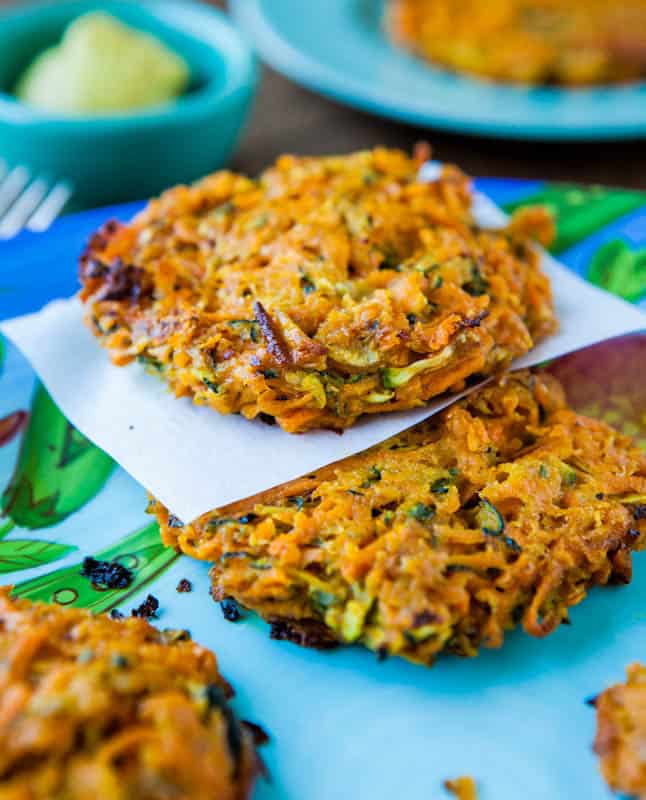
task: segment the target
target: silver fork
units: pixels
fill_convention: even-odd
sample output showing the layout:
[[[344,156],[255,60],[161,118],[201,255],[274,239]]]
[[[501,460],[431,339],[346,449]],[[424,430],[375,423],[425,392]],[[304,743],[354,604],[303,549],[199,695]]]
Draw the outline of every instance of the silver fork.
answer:
[[[48,229],[64,208],[72,194],[72,186],[64,181],[51,182],[46,177],[35,175],[25,166],[10,167],[0,158],[0,240],[6,240],[14,237],[24,228],[38,233]]]

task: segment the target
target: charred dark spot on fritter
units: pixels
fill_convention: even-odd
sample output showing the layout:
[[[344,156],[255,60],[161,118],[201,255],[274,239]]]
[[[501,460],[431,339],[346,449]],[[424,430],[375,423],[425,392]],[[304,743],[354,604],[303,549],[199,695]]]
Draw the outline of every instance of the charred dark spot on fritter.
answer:
[[[289,366],[291,362],[290,352],[284,341],[281,330],[259,300],[254,303],[254,312],[255,318],[261,330],[269,352],[275,360],[281,366]]]
[[[86,557],[83,562],[80,573],[83,577],[88,577],[93,586],[100,589],[124,589],[131,585],[134,579],[134,575],[132,571],[116,561],[101,561],[91,557]]]
[[[330,630],[322,623],[312,619],[294,620],[279,618],[269,619],[270,627],[270,638],[280,641],[287,641],[305,647],[321,650],[333,649],[339,646],[339,642]]]
[[[611,565],[612,569],[610,580],[610,584],[629,584],[632,579],[632,552],[631,547],[634,545],[623,542],[612,551],[608,551],[608,559]]]
[[[179,518],[172,514],[169,514],[167,523],[168,527],[173,528],[183,528],[184,526],[183,522]]]
[[[440,621],[440,618],[435,614],[426,610],[416,613],[413,618],[413,628],[418,628],[430,624],[436,623]]]
[[[126,617],[125,616],[119,609],[114,608],[110,610],[110,614],[109,615],[111,619],[116,620],[122,620]]]
[[[80,275],[82,280],[94,279],[103,277],[108,272],[108,266],[104,263],[94,258],[88,257],[84,259],[82,258],[80,262]]]
[[[145,600],[136,608],[132,609],[131,613],[132,617],[136,617],[148,620],[152,618],[156,618],[159,607],[159,600],[154,596],[149,593]]]
[[[121,223],[114,219],[108,221],[96,232],[90,237],[79,259],[79,277],[81,281],[94,278],[100,277],[108,267],[95,256],[97,251],[102,251],[108,246],[110,238],[121,228],[124,227]]]
[[[242,615],[239,606],[233,598],[225,598],[220,603],[220,608],[225,619],[230,622],[236,622],[241,619]]]
[[[121,259],[117,258],[109,266],[102,277],[102,287],[96,297],[97,301],[113,301],[130,300],[133,304],[151,297],[153,293],[153,285],[151,276],[144,269],[130,265],[124,265]]]
[[[190,581],[186,578],[182,578],[177,585],[176,590],[179,593],[188,593],[192,591],[192,585]]]
[[[248,730],[251,735],[253,742],[256,747],[266,744],[269,740],[269,736],[265,730],[258,724],[245,720],[242,721],[242,726]]]
[[[646,505],[637,505],[633,510],[633,516],[635,520],[638,520],[646,518]]]
[[[275,417],[271,415],[261,411],[258,415],[258,419],[263,423],[270,426],[274,426],[276,423]]]
[[[472,328],[479,327],[482,321],[489,316],[489,310],[484,310],[473,317],[464,317],[461,321],[460,319],[459,327],[463,329],[468,328]]]

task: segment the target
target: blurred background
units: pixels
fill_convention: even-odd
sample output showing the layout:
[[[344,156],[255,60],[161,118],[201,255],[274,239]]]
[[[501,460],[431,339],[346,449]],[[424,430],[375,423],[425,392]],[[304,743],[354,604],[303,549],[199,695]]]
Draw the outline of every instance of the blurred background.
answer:
[[[421,137],[430,141],[438,158],[458,163],[471,175],[533,178],[646,189],[646,146],[644,137],[631,141],[599,142],[520,141],[446,133],[429,127],[414,127],[357,111],[302,88],[265,65],[262,69],[260,89],[249,127],[234,161],[235,166],[255,174],[279,153],[289,151],[306,154],[341,152],[378,145],[401,147],[409,150]],[[213,4],[223,9],[228,7],[226,0],[212,0]]]
[[[456,163],[474,176],[646,189],[646,0],[624,0],[610,5],[599,0],[315,0],[89,0],[54,0],[38,4],[0,0],[0,238],[10,238],[24,227],[43,231],[62,211],[144,199],[177,182],[188,182],[225,164],[255,175],[282,153],[314,154],[339,153],[380,145],[410,149],[420,140],[430,141],[435,158]],[[621,202],[619,211],[636,207],[635,197]]]

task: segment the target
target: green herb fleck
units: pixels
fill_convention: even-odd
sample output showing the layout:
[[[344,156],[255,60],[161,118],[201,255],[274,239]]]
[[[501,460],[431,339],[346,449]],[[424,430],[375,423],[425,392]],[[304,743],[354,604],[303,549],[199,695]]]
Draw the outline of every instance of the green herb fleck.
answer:
[[[372,484],[381,480],[382,476],[381,470],[377,466],[373,465],[368,472],[368,476],[361,486],[363,488],[369,488]]]
[[[476,264],[472,264],[471,271],[471,277],[469,281],[464,284],[462,288],[469,294],[473,296],[480,296],[486,294],[489,289],[489,283],[483,277],[478,266]]]
[[[504,529],[504,520],[502,516],[495,506],[487,500],[483,498],[476,514],[476,520],[485,535],[494,536],[501,536]]]
[[[228,200],[215,208],[211,213],[216,217],[228,215],[234,211],[235,207],[233,203]]]
[[[213,381],[207,378],[203,378],[203,382],[208,389],[213,392],[217,394],[220,390],[220,386]]]
[[[400,260],[396,253],[390,252],[383,252],[382,250],[383,259],[379,266],[379,270],[390,270],[401,271]]]
[[[250,558],[251,554],[246,551],[231,551],[227,552],[224,552],[220,559],[221,563],[230,559],[243,559]]]
[[[258,229],[266,225],[269,220],[269,216],[266,214],[260,214],[249,223],[249,229],[254,230]]]
[[[577,476],[575,471],[572,468],[571,470],[565,471],[563,475],[563,484],[569,487],[574,486],[577,482]]]
[[[421,522],[429,521],[435,516],[436,510],[434,506],[424,504],[420,502],[416,504],[409,510],[408,515],[413,518]]]
[[[316,285],[306,273],[302,273],[300,281],[301,288],[304,294],[308,295],[316,290]]]
[[[316,589],[311,592],[310,596],[313,604],[320,610],[324,610],[338,603],[340,599],[334,594],[320,589]]]
[[[515,553],[522,553],[522,547],[513,538],[509,537],[503,537],[503,541],[510,550]]]
[[[433,482],[430,488],[432,493],[440,495],[447,494],[452,484],[452,481],[450,477],[441,477]]]
[[[228,325],[235,330],[243,341],[247,338],[253,342],[258,343],[260,339],[260,335],[259,326],[256,320],[239,319],[237,320],[229,320]]]
[[[163,367],[162,363],[153,357],[143,354],[139,354],[137,357],[137,362],[151,369],[158,371],[162,371]]]
[[[238,520],[234,518],[222,518],[214,517],[209,520],[207,524],[207,528],[217,528],[229,524],[237,524]]]

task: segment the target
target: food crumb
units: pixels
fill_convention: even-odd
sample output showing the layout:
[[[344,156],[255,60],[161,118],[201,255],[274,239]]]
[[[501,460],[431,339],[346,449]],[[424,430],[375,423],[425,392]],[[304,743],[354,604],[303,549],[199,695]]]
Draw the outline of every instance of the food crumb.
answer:
[[[187,593],[192,591],[192,585],[190,581],[186,578],[182,578],[177,585],[176,590],[179,593]]]
[[[448,791],[452,793],[457,800],[478,800],[478,795],[475,780],[470,776],[461,776],[453,780],[446,780],[443,787]]]
[[[157,598],[150,594],[147,597],[137,608],[132,609],[131,614],[134,617],[139,617],[145,619],[156,618],[159,607],[159,602]]]
[[[220,607],[224,617],[227,621],[236,622],[241,619],[241,615],[239,607],[235,600],[227,598],[220,602]]]
[[[131,585],[134,579],[134,575],[132,571],[116,561],[101,561],[92,557],[86,557],[83,561],[80,573],[83,576],[89,578],[93,586],[100,589],[124,589]]]

